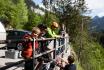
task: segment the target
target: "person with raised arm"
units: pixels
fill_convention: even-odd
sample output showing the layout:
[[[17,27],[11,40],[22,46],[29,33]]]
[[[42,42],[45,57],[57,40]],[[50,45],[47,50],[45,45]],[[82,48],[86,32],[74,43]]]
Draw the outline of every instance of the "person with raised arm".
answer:
[[[75,59],[73,55],[69,55],[67,61],[61,58],[60,59],[56,61],[57,66],[61,67],[60,68],[60,69],[65,70],[76,70],[76,65],[74,63]],[[64,65],[61,63],[64,62]]]

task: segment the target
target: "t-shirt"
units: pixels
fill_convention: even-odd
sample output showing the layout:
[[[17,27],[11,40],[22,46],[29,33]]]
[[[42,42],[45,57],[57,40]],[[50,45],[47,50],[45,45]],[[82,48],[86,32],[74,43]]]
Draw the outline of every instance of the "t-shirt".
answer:
[[[51,38],[52,37],[53,38],[57,36],[57,33],[56,35],[55,30],[50,29],[52,28],[47,28],[46,38],[47,36],[47,38]]]
[[[69,64],[65,66],[64,70],[76,70],[76,65],[74,64]]]

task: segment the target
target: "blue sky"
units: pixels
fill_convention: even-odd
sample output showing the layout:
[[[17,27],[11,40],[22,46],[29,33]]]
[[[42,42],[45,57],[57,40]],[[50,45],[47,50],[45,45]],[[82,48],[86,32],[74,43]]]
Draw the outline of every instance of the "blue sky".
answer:
[[[37,4],[38,4],[42,3],[42,0],[32,0]]]
[[[91,9],[91,13],[87,14],[88,15],[93,16],[91,17],[97,16],[101,17],[104,16],[104,0],[85,0],[88,8],[89,8],[90,11]],[[42,0],[33,0],[34,2],[41,5],[42,6],[41,2],[42,4]]]

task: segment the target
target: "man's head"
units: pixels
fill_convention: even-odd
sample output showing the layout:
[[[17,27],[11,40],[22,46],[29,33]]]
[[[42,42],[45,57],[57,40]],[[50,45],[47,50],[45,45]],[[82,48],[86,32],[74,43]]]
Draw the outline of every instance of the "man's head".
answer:
[[[37,26],[41,31],[47,29],[47,26],[44,24],[40,24]]]
[[[73,55],[69,55],[68,57],[68,61],[71,65],[75,60],[75,59]]]
[[[59,27],[59,24],[56,22],[52,22],[51,27],[54,28],[54,29]]]
[[[44,36],[45,33],[46,35],[47,30],[47,26],[44,24],[40,24],[37,26],[40,30],[41,31],[40,36]]]

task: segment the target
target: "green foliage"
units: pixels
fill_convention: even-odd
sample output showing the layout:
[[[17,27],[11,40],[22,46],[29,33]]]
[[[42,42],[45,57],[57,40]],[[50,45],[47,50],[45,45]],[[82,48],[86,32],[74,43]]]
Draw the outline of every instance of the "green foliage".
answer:
[[[2,0],[0,0],[0,18],[1,20],[6,19],[10,20],[8,19],[10,14],[12,14],[9,12],[13,11],[13,6],[9,6],[12,4],[11,1],[6,0],[8,1]]]
[[[28,21],[28,20],[27,16],[28,18],[27,12],[28,14],[27,9],[27,8],[25,4],[24,0],[18,0],[16,4],[14,1],[15,0],[0,0],[0,6],[1,4],[0,9],[0,19],[3,21],[7,21],[10,23],[6,24],[5,22],[6,25],[10,25],[14,28],[22,28],[23,24]]]
[[[53,12],[44,11],[46,12],[44,16],[38,15],[33,12],[29,10],[31,9],[27,10],[27,7],[24,1],[25,0],[0,0],[0,20],[5,21],[7,22],[4,24],[12,26],[14,28],[19,29],[23,28],[27,30],[31,30],[32,28],[33,27],[38,25],[38,24],[43,22],[49,26],[51,22],[56,21],[62,24],[65,24],[67,30],[65,30],[69,33],[71,41],[73,45],[73,47],[78,57],[79,61],[80,62],[76,62],[78,65],[78,70],[104,70],[104,54],[103,49],[100,44],[96,41],[93,41],[91,36],[90,38],[88,32],[88,27],[90,19],[90,17],[83,16],[82,14],[87,11],[85,4],[85,0],[78,0],[74,2],[71,2],[74,0],[50,0],[51,2],[48,3],[49,0],[45,0],[43,1],[48,1],[43,4],[48,8],[49,4],[52,9],[50,10],[54,12],[52,13]],[[26,2],[28,3],[28,7],[30,7],[30,3]],[[54,6],[58,5],[57,6],[57,7]],[[32,2],[31,4],[33,4]],[[57,5],[54,5],[55,4]]]
[[[59,22],[59,18],[54,14],[50,12],[46,12],[44,17],[43,22],[49,26],[50,26],[50,24],[54,21]]]
[[[77,66],[77,70],[84,70],[78,61],[75,62],[75,63]]]
[[[86,8],[87,9],[85,4],[85,0],[76,0],[78,1],[74,0],[76,1],[70,0],[62,0],[58,1],[60,0],[57,0],[53,1],[55,0],[50,1],[46,0],[43,0],[43,2],[47,9],[49,5],[50,8],[50,5],[52,9],[51,10],[56,13],[55,14],[59,19],[60,23],[59,21],[60,24],[65,24],[67,31],[70,35],[71,41],[74,41],[75,43],[74,39],[80,31],[82,29],[80,29],[82,22],[82,18],[83,18],[82,14],[86,12]]]
[[[74,44],[73,45],[75,51],[79,59],[80,65],[82,66],[83,70],[104,70],[104,63],[103,65],[104,61],[103,63],[104,59],[103,60],[104,56],[104,51],[103,53],[104,48],[97,42],[93,41],[88,35],[89,34],[83,33],[82,37],[81,38],[81,39],[80,41],[80,38],[78,36],[76,39],[76,43]],[[81,41],[82,40],[82,48],[81,45]],[[77,41],[79,40],[80,42]]]
[[[29,30],[31,30],[33,27],[38,25],[38,24],[43,22],[43,16],[33,13],[35,12],[29,11],[28,20],[28,22],[24,25],[24,29]]]
[[[59,19],[60,17],[60,23],[64,23],[66,26],[67,32],[69,33],[71,41],[73,45],[75,51],[78,57],[80,65],[79,63],[79,67],[84,70],[104,70],[104,69],[103,65],[104,66],[102,62],[103,61],[104,53],[100,53],[102,52],[102,47],[97,43],[92,41],[90,37],[89,36],[88,31],[88,27],[90,19],[90,17],[83,16],[82,14],[85,12],[86,12],[85,1],[83,0],[78,0],[78,1],[74,3],[74,6],[70,5],[73,3],[69,2],[69,5],[67,1],[68,1],[70,0],[65,0],[60,4],[58,4],[59,8],[63,11],[57,11],[56,9],[56,14],[57,12]],[[81,65],[82,67],[82,68],[80,67]]]
[[[104,59],[103,60],[104,56],[102,55],[104,55],[103,48],[102,48],[100,44],[99,46],[99,44],[95,42],[91,42],[90,45],[90,46],[89,50],[86,50],[90,52],[88,54],[90,58],[89,57],[89,61],[91,65],[89,67],[93,69],[91,70],[104,70],[104,63],[103,65],[104,61],[103,63]],[[87,69],[86,68],[86,70],[87,70]]]
[[[18,29],[21,25],[23,28],[23,26],[28,20],[28,11],[25,3],[24,0],[18,0],[18,2],[15,9],[17,10],[16,15],[17,13],[17,16],[15,20],[17,19],[18,26],[17,27]]]

